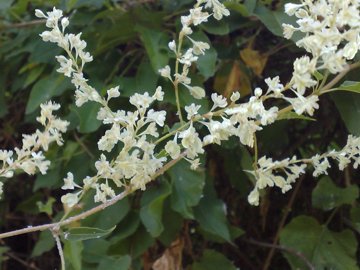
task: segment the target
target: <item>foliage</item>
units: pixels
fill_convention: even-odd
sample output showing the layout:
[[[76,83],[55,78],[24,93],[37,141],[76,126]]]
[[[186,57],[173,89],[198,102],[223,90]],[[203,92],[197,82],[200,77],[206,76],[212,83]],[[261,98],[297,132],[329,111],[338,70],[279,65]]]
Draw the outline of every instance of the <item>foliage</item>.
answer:
[[[284,195],[274,189],[260,190],[261,199],[259,207],[250,206],[246,200],[254,185],[254,176],[246,171],[252,170],[254,149],[240,144],[239,140],[231,139],[219,145],[208,145],[201,161],[203,167],[194,171],[184,159],[148,185],[146,191],[137,191],[101,212],[71,224],[63,229],[62,239],[67,269],[101,270],[106,269],[193,269],[308,269],[309,265],[315,269],[359,269],[359,250],[358,245],[360,228],[359,171],[349,167],[339,173],[333,160],[327,176],[315,181],[310,170],[303,174],[293,190]],[[66,193],[60,189],[68,172],[72,172],[76,183],[80,185],[80,180],[97,172],[94,165],[101,153],[96,143],[106,131],[96,118],[100,105],[90,102],[81,107],[76,107],[70,79],[54,71],[59,67],[53,56],[61,54],[60,49],[41,40],[38,35],[44,31],[44,22],[33,15],[35,9],[48,10],[55,6],[64,10],[71,20],[70,31],[76,33],[80,32],[95,60],[85,66],[84,72],[101,96],[106,96],[106,90],[120,84],[121,96],[108,103],[115,108],[130,109],[129,97],[136,93],[154,94],[157,85],[161,85],[165,93],[164,103],[155,103],[156,110],[166,110],[168,126],[164,126],[163,133],[177,129],[177,101],[172,85],[157,73],[159,69],[175,61],[175,56],[168,49],[168,42],[174,38],[181,28],[179,15],[185,15],[194,2],[188,0],[162,1],[61,0],[36,0],[0,1],[0,29],[1,33],[0,54],[0,110],[1,124],[0,135],[1,149],[12,149],[21,144],[21,134],[32,134],[37,128],[36,118],[40,111],[40,104],[51,99],[62,105],[59,115],[70,123],[62,146],[51,145],[45,156],[51,163],[48,174],[29,176],[17,172],[13,180],[4,180],[4,194],[0,201],[0,220],[1,232],[60,220],[67,211],[59,198]],[[205,55],[200,55],[196,68],[190,70],[191,84],[204,88],[208,97],[215,91],[229,99],[236,89],[241,93],[241,100],[245,102],[256,87],[266,87],[262,79],[279,75],[282,81],[288,81],[292,75],[292,61],[305,52],[293,44],[302,36],[295,34],[289,41],[282,38],[282,23],[294,23],[294,19],[283,12],[284,1],[245,0],[241,1],[223,1],[232,14],[219,22],[214,19],[196,29],[192,38],[212,44]],[[335,149],[339,151],[346,144],[347,132],[360,137],[359,118],[360,110],[359,79],[356,70],[350,72],[332,90],[337,92],[321,97],[320,108],[311,118],[291,112],[281,115],[281,120],[257,133],[258,150],[263,156],[270,155],[277,161],[296,154],[299,159]],[[54,239],[49,231],[0,240],[0,269],[18,269],[22,267],[44,269],[56,268],[60,263]],[[89,191],[70,214],[76,215],[95,206],[94,191]],[[184,86],[180,86],[180,105],[182,109],[194,99]],[[207,113],[211,107],[210,99],[202,99],[200,113]],[[328,75],[319,73],[314,75],[319,81]],[[205,129],[200,129],[200,134],[206,134]]]

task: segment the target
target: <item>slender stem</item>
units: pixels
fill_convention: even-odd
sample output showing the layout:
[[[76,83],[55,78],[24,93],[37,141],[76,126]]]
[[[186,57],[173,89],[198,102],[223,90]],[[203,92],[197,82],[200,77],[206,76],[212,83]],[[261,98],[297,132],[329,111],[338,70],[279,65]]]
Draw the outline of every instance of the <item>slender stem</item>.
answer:
[[[179,82],[177,78],[176,78],[173,84],[174,86],[176,100],[177,108],[178,115],[181,123],[182,125],[184,121],[182,115],[180,102],[179,93]],[[179,37],[178,39],[179,43],[177,49],[176,57],[175,70],[175,74],[179,74],[179,58],[181,54],[182,43],[183,41],[184,35],[182,31],[179,33]]]
[[[335,85],[350,71],[356,68],[360,67],[360,62],[357,62],[350,65],[349,65],[341,72],[335,77],[327,84],[320,90],[320,93],[322,93],[325,91],[330,89]]]
[[[294,249],[287,247],[282,246],[280,245],[276,245],[268,243],[261,242],[253,239],[247,239],[246,242],[259,246],[277,249],[290,253],[293,255],[294,255],[303,261],[310,270],[315,270],[315,266],[305,257],[305,255],[298,251]]]
[[[0,234],[0,239],[6,238],[19,235],[26,234],[31,232],[42,231],[49,229],[52,230],[58,228],[60,228],[64,226],[83,219],[105,209],[106,208],[114,204],[127,196],[135,191],[137,191],[128,186],[123,192],[117,195],[111,199],[93,208],[79,214],[58,222],[25,228],[9,232]],[[153,175],[151,179],[154,179],[161,175],[166,171],[172,167],[186,155],[186,151],[184,151],[178,158],[170,161],[166,164]]]
[[[161,142],[170,137],[190,125],[191,122],[187,122],[187,123],[181,126],[175,130],[163,136],[156,141],[155,142],[154,144],[156,145]]]
[[[58,235],[59,233],[58,229],[55,229],[55,228],[51,230],[53,236],[55,240],[58,251],[60,257],[61,263],[61,269],[64,270],[65,270],[65,262],[64,255],[60,239]]]

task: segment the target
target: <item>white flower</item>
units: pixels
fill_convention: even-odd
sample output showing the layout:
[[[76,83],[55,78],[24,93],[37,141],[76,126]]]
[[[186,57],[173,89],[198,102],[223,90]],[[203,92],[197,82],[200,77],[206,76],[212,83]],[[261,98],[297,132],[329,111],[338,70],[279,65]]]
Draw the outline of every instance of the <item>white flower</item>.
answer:
[[[240,93],[238,92],[233,92],[230,98],[231,101],[234,102],[235,102],[240,99]]]
[[[169,42],[168,45],[169,49],[175,53],[176,53],[176,44],[175,40],[173,40]]]
[[[77,185],[76,185],[74,181],[74,177],[72,173],[70,172],[68,172],[66,177],[62,180],[64,180],[64,184],[61,188],[64,190],[70,189],[72,190],[76,187],[74,186],[79,186]]]
[[[163,101],[164,95],[164,91],[163,91],[161,86],[158,86],[155,91],[154,96],[153,94],[153,98],[159,101]]]
[[[308,97],[301,96],[300,94],[297,94],[297,98],[283,98],[285,99],[291,103],[295,111],[298,115],[302,115],[305,111],[308,115],[312,116],[314,112],[314,110],[319,108],[318,101],[319,99],[317,95],[312,95]]]
[[[193,102],[191,105],[187,106],[185,106],[185,110],[187,113],[187,119],[190,120],[192,119],[192,117],[198,114],[198,110],[200,109],[201,105],[195,105]]]
[[[286,4],[285,5],[285,13],[286,13],[291,16],[295,14],[296,11],[300,8],[304,6],[304,4],[298,4],[288,3]]]
[[[316,177],[320,175],[325,174],[327,175],[327,169],[331,167],[329,162],[327,158],[321,158],[320,155],[317,154],[311,158],[312,163],[315,169],[313,173],[313,176]]]
[[[189,91],[192,96],[197,99],[201,99],[205,97],[205,91],[202,87],[196,86],[191,86],[184,84],[183,84]]]
[[[193,48],[191,48],[187,50],[184,55],[183,54],[179,60],[179,62],[185,65],[190,66],[191,66],[191,63],[197,61],[198,57],[196,56],[194,56],[193,52]]]
[[[260,205],[259,204],[259,196],[260,198],[259,192],[257,188],[254,188],[248,196],[248,200],[249,204],[256,206]]]
[[[171,70],[169,65],[166,65],[165,67],[158,70],[161,76],[167,78],[172,81],[171,74]]]
[[[166,145],[165,146],[165,151],[169,154],[172,159],[177,159],[179,157],[180,153],[180,146],[174,141],[168,141]]]
[[[224,108],[228,105],[227,104],[226,98],[225,98],[221,95],[216,94],[218,93],[213,93],[211,96],[211,98],[214,104],[211,110],[211,111],[218,107],[223,108]]]
[[[147,118],[149,121],[156,122],[160,127],[164,126],[164,122],[166,118],[166,111],[155,111],[152,109],[150,109],[147,114]]]
[[[47,17],[41,10],[37,9],[35,9],[35,16],[39,18],[47,18]]]
[[[79,200],[78,195],[78,193],[74,194],[75,193],[67,193],[67,194],[62,196],[61,198],[61,202],[66,205],[67,205],[67,207],[71,208],[77,204]]]
[[[112,98],[116,98],[120,96],[119,87],[120,86],[117,86],[108,90],[107,91],[107,100],[110,100]]]
[[[192,43],[193,45],[193,53],[196,55],[204,55],[206,50],[210,48],[210,45],[208,43],[200,41],[196,41],[188,37]]]
[[[136,93],[130,97],[129,101],[130,103],[138,108],[148,108],[153,101],[153,98],[149,96],[149,93],[147,92],[143,93],[145,94],[140,94]]]
[[[207,20],[210,15],[206,12],[202,12],[202,7],[198,7],[194,9],[190,9],[190,13],[191,19],[194,25],[196,26],[204,22],[207,22]]]

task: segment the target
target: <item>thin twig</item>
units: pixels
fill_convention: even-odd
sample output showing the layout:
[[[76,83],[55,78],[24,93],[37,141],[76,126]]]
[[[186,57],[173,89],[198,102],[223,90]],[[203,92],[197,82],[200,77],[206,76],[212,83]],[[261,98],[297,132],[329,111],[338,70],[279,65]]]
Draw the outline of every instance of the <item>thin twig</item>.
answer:
[[[40,19],[42,20],[35,20],[27,22],[18,23],[5,25],[0,26],[0,31],[1,31],[14,28],[23,28],[30,27],[36,25],[43,24],[47,21],[44,19]]]
[[[53,236],[55,240],[58,251],[61,261],[61,269],[64,270],[65,270],[65,262],[64,255],[61,243],[59,236],[59,229],[61,228],[55,228],[51,230]]]
[[[2,239],[14,236],[30,233],[30,232],[43,231],[48,229],[51,230],[65,226],[79,220],[83,219],[96,213],[114,204],[120,200],[124,198],[135,191],[135,190],[128,186],[123,192],[117,195],[111,199],[93,208],[79,214],[58,222],[52,223],[36,226],[29,226],[25,228],[5,233],[0,234],[0,239]],[[154,179],[161,175],[166,171],[172,167],[186,155],[186,150],[176,159],[172,160],[166,164],[153,175],[151,179]]]
[[[275,249],[281,250],[289,253],[296,256],[297,257],[305,263],[309,270],[315,270],[315,266],[300,252],[296,250],[291,248],[273,244],[261,242],[253,239],[244,239],[245,242],[259,246]]]

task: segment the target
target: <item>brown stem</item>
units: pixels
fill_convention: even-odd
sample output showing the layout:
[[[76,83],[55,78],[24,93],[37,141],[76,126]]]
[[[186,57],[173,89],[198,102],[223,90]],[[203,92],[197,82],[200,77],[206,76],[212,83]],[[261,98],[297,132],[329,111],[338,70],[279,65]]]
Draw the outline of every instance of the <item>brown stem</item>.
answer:
[[[293,255],[294,255],[304,262],[308,268],[308,269],[313,270],[315,270],[315,266],[300,252],[296,250],[291,248],[273,244],[261,242],[253,239],[247,239],[243,241],[245,241],[251,244],[257,245],[258,246],[267,247],[269,248],[281,250],[292,254]]]

